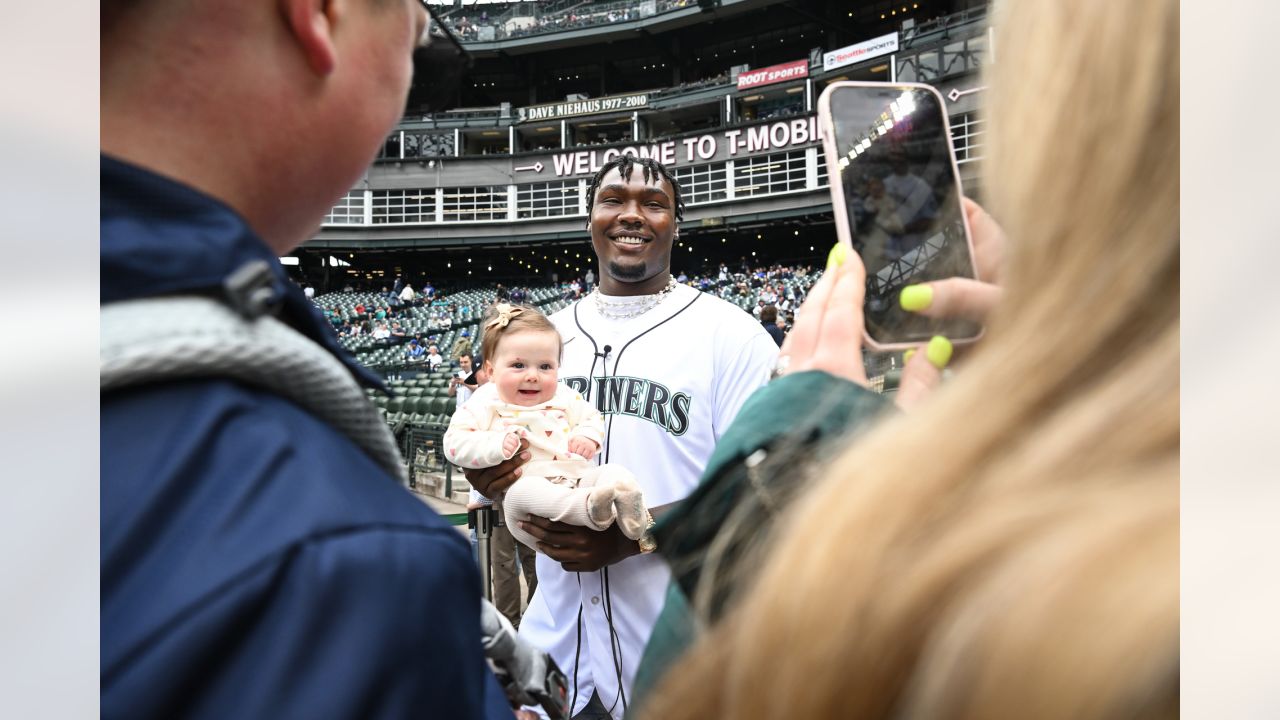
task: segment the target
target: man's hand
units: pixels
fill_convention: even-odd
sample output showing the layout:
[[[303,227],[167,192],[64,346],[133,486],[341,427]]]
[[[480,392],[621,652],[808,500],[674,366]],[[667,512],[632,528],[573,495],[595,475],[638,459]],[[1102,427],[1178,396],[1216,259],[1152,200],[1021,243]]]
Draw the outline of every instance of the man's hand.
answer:
[[[464,474],[469,482],[476,490],[489,499],[497,501],[501,500],[506,491],[522,474],[522,465],[528,462],[531,456],[527,450],[529,446],[528,440],[522,439],[520,443],[520,452],[511,459],[489,468],[481,469],[464,469]]]
[[[537,549],[561,564],[566,572],[591,572],[620,561],[632,555],[639,554],[639,544],[622,534],[616,523],[603,531],[552,521],[544,517],[530,516],[527,520],[519,522],[519,527],[537,540]]]
[[[574,453],[588,460],[592,459],[596,453],[599,447],[598,443],[591,439],[584,436],[574,436],[569,439],[568,446],[569,451]]]

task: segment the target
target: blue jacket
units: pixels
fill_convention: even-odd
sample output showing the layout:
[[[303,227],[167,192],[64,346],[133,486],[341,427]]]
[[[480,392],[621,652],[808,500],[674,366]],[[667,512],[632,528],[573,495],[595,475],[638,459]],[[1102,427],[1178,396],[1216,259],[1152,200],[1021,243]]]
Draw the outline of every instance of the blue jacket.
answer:
[[[227,380],[209,379],[155,384],[104,394],[101,399],[101,713],[104,718],[512,718],[482,654],[479,618],[480,578],[465,537],[407,491],[346,437],[282,397]],[[286,277],[275,256],[232,209],[192,189],[105,156],[101,160],[101,302],[213,289],[245,262],[264,258],[271,266],[281,319],[331,351],[367,386],[382,384],[342,350],[321,315]]]

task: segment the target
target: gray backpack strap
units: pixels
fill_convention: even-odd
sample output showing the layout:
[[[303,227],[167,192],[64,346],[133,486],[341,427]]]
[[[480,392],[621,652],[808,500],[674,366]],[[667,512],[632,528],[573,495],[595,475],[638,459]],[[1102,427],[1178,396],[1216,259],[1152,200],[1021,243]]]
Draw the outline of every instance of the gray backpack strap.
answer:
[[[347,436],[388,472],[405,483],[407,473],[393,435],[348,369],[327,350],[269,314],[248,320],[217,300],[196,296],[182,296],[116,302],[101,307],[100,388],[102,392],[158,381],[200,378],[230,378],[287,398]]]

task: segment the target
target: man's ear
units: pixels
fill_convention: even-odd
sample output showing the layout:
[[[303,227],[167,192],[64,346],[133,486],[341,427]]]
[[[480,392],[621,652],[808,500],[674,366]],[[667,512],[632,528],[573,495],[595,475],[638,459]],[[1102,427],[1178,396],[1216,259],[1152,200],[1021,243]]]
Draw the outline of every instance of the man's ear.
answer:
[[[334,3],[330,0],[278,0],[288,31],[303,53],[309,67],[319,76],[328,76],[336,67],[336,49],[333,36]]]

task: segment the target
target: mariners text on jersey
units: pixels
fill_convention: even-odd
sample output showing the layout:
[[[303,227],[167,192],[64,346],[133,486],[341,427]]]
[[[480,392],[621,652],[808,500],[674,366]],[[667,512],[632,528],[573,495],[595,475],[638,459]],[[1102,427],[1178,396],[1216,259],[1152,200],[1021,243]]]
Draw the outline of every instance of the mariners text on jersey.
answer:
[[[603,415],[617,414],[642,418],[663,428],[673,436],[683,435],[689,428],[689,413],[692,399],[690,395],[680,392],[673,393],[664,385],[647,379],[627,376],[596,377],[591,384],[585,376],[563,377],[563,382],[589,400],[593,400],[596,407]]]

